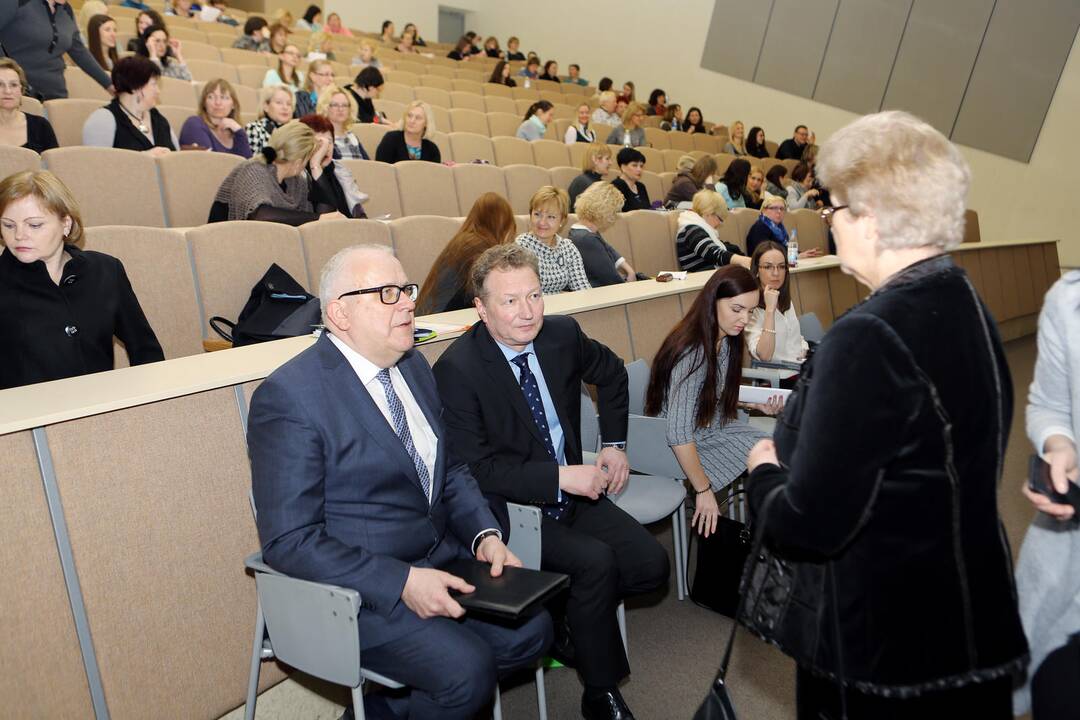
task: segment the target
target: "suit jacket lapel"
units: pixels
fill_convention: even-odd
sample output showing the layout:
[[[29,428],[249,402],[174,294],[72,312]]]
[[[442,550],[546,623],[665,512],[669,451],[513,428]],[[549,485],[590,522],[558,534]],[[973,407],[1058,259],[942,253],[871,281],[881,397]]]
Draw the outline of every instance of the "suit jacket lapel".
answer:
[[[567,398],[563,391],[563,379],[566,374],[560,355],[563,351],[551,341],[550,335],[545,335],[543,328],[534,341],[534,348],[558,417],[563,432],[566,457],[580,456],[580,444],[567,415]],[[580,393],[580,387],[575,389]]]
[[[524,396],[517,378],[502,352],[487,330],[483,322],[476,324],[476,338],[489,375],[507,398],[521,421],[541,446],[545,444]]]

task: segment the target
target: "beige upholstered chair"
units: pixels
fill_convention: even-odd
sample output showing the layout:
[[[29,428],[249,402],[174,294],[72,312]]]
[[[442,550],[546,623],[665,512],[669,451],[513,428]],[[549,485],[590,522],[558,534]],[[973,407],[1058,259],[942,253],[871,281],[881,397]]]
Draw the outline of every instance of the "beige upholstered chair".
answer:
[[[395,254],[403,266],[410,281],[421,283],[427,276],[436,258],[460,227],[461,218],[418,215],[399,219],[391,222],[390,227]]]
[[[225,178],[243,159],[230,153],[207,152],[175,152],[156,159],[167,222],[169,227],[193,227],[205,224],[218,189]]]
[[[463,217],[468,215],[477,198],[484,193],[493,192],[503,197],[507,196],[507,189],[503,169],[493,165],[471,164],[459,164],[452,168],[452,172],[458,200],[459,215]]]
[[[458,215],[458,204],[451,169],[444,165],[423,161],[406,161],[395,164],[395,168],[404,216],[421,215],[438,215],[446,217],[454,217]]]
[[[57,148],[46,151],[43,156],[44,164],[66,184],[78,202],[85,226],[108,225],[134,225],[156,227],[165,227],[165,217],[154,158],[146,153],[108,148],[79,146]]]
[[[457,109],[465,109],[486,114],[487,110],[483,96],[476,92],[459,90],[452,90],[450,94],[452,108]],[[468,81],[454,80],[455,83]]]
[[[299,228],[302,243],[308,266],[307,287],[313,295],[317,292],[321,270],[330,258],[338,251],[357,244],[377,244],[392,247],[390,227],[388,223],[372,220],[337,219],[308,223]]]
[[[401,217],[403,213],[396,175],[395,165],[371,160],[348,159],[341,161],[353,174],[359,188],[371,197],[363,206],[366,214],[372,219],[387,219]],[[377,146],[370,146],[362,140],[369,155],[373,157]]]
[[[26,171],[35,171],[41,169],[41,158],[37,152],[25,148],[0,144],[0,177],[5,178],[16,173]]]
[[[635,270],[652,275],[664,270],[678,270],[674,237],[670,232],[667,214],[646,210],[638,210],[623,214],[627,222]]]
[[[530,142],[533,152],[535,165],[545,168],[562,167],[570,166],[571,162],[568,147],[561,141],[542,139]]]
[[[489,137],[488,119],[484,111],[456,107],[449,110],[450,126],[444,130],[455,132],[467,132]],[[454,93],[460,95],[465,93]]]
[[[483,160],[489,163],[495,163],[494,149],[491,140],[485,135],[468,132],[452,132],[448,134],[451,150],[451,159],[458,163],[471,163],[476,160]]]
[[[529,203],[534,193],[542,186],[552,184],[552,178],[549,170],[530,164],[524,165],[511,165],[503,168],[508,191],[508,198],[516,215],[527,215],[529,211]]]

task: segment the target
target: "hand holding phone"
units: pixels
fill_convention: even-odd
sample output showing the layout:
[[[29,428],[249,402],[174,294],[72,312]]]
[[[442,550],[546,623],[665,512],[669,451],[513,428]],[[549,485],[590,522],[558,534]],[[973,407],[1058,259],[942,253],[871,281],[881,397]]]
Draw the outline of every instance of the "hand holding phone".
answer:
[[[1057,492],[1051,479],[1051,466],[1037,455],[1032,455],[1029,462],[1029,475],[1027,487],[1029,497],[1039,510],[1047,513],[1060,520],[1067,520],[1075,515],[1076,510],[1080,509],[1080,486],[1072,482],[1068,482],[1068,488],[1065,493]]]

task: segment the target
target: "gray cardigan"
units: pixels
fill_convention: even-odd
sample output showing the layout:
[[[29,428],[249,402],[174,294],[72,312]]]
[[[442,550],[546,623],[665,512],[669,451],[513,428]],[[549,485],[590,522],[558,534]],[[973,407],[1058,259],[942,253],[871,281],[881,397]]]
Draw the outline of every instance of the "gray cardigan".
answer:
[[[105,88],[111,85],[111,78],[83,45],[71,7],[67,4],[57,4],[51,21],[46,0],[0,0],[0,41],[6,54],[21,65],[34,92],[44,99],[67,98],[67,90],[63,75],[65,66],[63,55],[67,53],[79,67]],[[54,21],[56,40],[53,44],[53,25]]]
[[[1016,572],[1021,618],[1031,647],[1030,676],[1049,653],[1065,644],[1071,634],[1080,631],[1080,545],[1080,524],[1077,520],[1061,523],[1040,513],[1036,517],[1023,540]],[[1046,295],[1038,326],[1038,355],[1026,410],[1026,429],[1035,450],[1041,453],[1046,438],[1058,434],[1071,438],[1075,444],[1080,435],[1080,271],[1072,271],[1057,281]],[[1020,714],[1030,709],[1029,684],[1024,684],[1014,696],[1014,712]]]

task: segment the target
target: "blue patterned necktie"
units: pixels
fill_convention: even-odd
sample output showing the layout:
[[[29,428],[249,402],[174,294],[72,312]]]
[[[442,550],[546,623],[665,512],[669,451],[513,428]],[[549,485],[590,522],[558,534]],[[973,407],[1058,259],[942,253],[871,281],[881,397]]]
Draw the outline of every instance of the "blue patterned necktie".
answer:
[[[430,504],[430,479],[426,463],[420,456],[414,445],[403,404],[393,388],[389,368],[383,368],[378,372],[377,377],[383,386],[395,431],[412,460],[418,475],[422,491]]]
[[[543,440],[548,453],[553,460],[558,460],[551,436],[549,427],[538,383],[528,363],[528,357],[530,353],[521,353],[510,361],[520,369],[520,386],[535,423]],[[547,515],[558,520],[565,512],[569,505],[569,497],[563,493],[560,500],[555,503],[542,506],[542,511]]]

